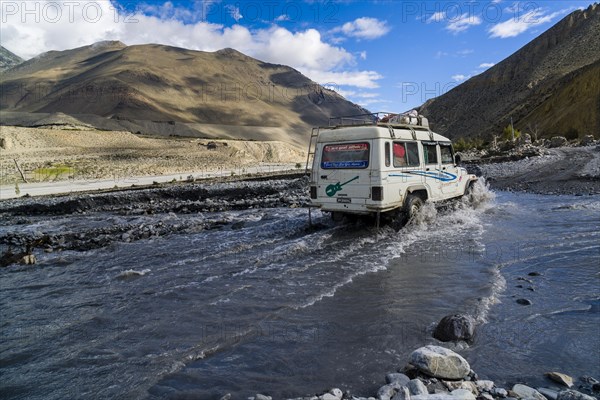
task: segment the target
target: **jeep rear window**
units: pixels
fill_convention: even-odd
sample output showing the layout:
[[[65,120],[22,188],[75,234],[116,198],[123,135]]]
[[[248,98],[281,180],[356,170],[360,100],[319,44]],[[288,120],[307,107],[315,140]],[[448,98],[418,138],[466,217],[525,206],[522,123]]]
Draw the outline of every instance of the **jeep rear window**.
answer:
[[[321,167],[324,169],[363,169],[368,167],[369,163],[369,143],[346,143],[344,144],[333,144],[324,146],[321,161]]]

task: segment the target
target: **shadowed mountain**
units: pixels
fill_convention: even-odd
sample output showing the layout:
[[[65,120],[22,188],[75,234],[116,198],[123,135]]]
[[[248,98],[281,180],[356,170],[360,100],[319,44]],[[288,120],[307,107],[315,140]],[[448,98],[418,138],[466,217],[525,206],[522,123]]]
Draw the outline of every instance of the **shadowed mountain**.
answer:
[[[100,42],[93,45],[65,51],[51,51],[25,62],[5,73],[1,84],[2,95],[0,108],[8,121],[33,120],[25,113],[64,113],[75,117],[84,123],[106,129],[113,129],[115,124],[130,131],[151,134],[230,138],[234,139],[279,140],[303,144],[310,136],[310,126],[326,124],[330,115],[349,115],[366,112],[362,108],[348,101],[333,91],[325,89],[290,67],[261,62],[232,49],[225,49],[211,53],[153,44],[133,46],[127,46],[120,42]]]
[[[435,131],[453,138],[464,136],[470,137],[479,136],[488,137],[494,134],[500,134],[512,117],[517,128],[529,131],[536,131],[541,136],[588,134],[600,135],[600,5],[595,4],[584,10],[575,11],[508,58],[481,74],[472,78],[445,94],[427,102],[420,108],[420,112],[429,117]]]
[[[2,46],[0,46],[0,72],[4,71],[13,67],[25,61],[20,57],[11,52]]]

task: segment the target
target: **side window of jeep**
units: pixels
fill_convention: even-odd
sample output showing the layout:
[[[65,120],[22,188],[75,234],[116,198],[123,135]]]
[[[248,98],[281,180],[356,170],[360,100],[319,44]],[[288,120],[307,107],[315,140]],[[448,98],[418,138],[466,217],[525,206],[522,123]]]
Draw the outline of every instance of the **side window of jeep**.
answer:
[[[454,160],[452,147],[450,143],[440,143],[441,158],[442,164],[454,164]]]
[[[416,142],[393,142],[393,163],[395,168],[404,167],[414,167],[420,165],[418,149],[418,146]]]
[[[423,142],[425,164],[436,164],[438,163],[437,152],[437,144],[433,143]]]

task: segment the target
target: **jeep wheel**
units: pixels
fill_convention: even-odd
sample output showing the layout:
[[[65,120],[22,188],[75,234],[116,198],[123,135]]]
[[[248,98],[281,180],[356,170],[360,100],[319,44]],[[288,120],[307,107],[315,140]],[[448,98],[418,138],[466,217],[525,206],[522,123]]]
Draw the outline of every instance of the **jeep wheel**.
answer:
[[[423,201],[420,197],[413,195],[408,195],[405,206],[406,224],[412,221],[424,205]]]
[[[470,196],[473,194],[474,190],[475,182],[477,181],[470,181],[466,187],[465,189],[464,196]]]

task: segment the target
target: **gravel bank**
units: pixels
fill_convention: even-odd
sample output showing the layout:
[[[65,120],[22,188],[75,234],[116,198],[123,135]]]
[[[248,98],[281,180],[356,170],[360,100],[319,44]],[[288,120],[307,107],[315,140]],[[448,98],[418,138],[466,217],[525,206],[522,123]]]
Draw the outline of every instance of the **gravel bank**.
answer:
[[[473,173],[486,178],[492,188],[511,191],[521,191],[541,194],[558,195],[585,195],[600,194],[600,147],[566,147],[554,149],[548,149],[546,154],[539,157],[526,158],[518,161],[512,161],[500,163],[486,163],[480,160],[465,165]]]

